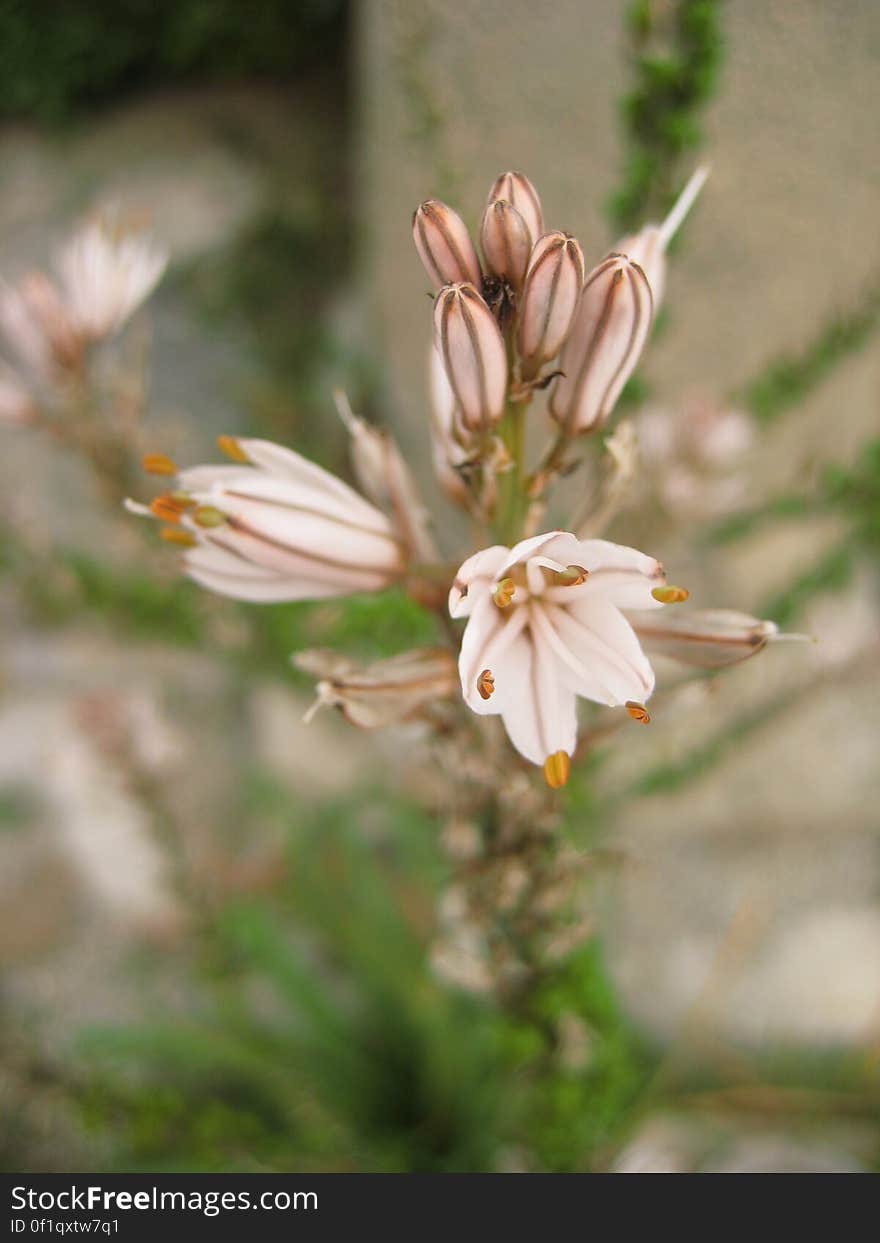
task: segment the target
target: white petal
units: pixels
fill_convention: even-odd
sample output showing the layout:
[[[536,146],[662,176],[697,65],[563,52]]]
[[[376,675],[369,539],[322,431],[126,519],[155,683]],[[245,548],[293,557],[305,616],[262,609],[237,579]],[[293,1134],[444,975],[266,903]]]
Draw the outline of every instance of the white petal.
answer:
[[[238,443],[252,463],[272,475],[304,488],[310,492],[316,491],[339,502],[343,513],[347,513],[351,520],[369,525],[377,517],[384,519],[377,509],[336,476],[290,449],[267,441],[256,439],[241,439]]]
[[[651,596],[652,589],[665,583],[663,567],[657,560],[629,547],[598,539],[578,541],[571,553],[572,563],[581,565],[589,571],[589,578],[581,585],[569,587],[554,587],[547,590],[547,598],[557,603],[569,604],[579,599],[603,598],[622,608],[658,608],[663,606]]]
[[[457,572],[449,594],[448,606],[451,617],[465,617],[469,616],[477,600],[486,594],[492,582],[498,577],[498,573],[511,550],[505,546],[495,545],[474,554],[464,561]]]
[[[469,619],[462,641],[459,663],[462,692],[465,701],[474,712],[481,715],[491,715],[503,712],[512,694],[516,694],[520,673],[517,667],[517,639],[524,631],[528,618],[527,610],[516,608],[506,613],[498,609],[490,596],[486,595],[478,602]],[[495,690],[488,700],[483,699],[477,688],[477,679],[486,668],[492,672],[495,683]]]
[[[508,550],[509,554],[503,566],[499,568],[497,576],[501,577],[508,572],[516,565],[525,562],[531,557],[546,550],[551,544],[561,536],[569,534],[558,530],[548,532],[522,540]],[[571,540],[577,543],[572,535]]]
[[[577,732],[576,695],[560,677],[560,665],[554,653],[543,643],[535,642],[533,635],[524,633],[515,643],[511,656],[517,676],[517,684],[505,702],[502,717],[508,735],[515,748],[530,762],[540,765],[551,755],[562,750],[571,756],[576,746]]]
[[[550,617],[557,632],[565,643],[588,666],[593,659],[601,662],[601,679],[615,699],[600,701],[621,704],[631,700],[644,703],[654,689],[654,673],[630,625],[614,605],[600,598],[578,600],[566,609],[550,605]]]

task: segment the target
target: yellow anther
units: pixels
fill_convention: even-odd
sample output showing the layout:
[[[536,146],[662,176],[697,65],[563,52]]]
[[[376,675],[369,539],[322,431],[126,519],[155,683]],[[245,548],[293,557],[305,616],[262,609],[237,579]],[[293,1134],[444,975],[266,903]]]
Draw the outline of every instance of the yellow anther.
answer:
[[[496,606],[502,609],[507,607],[512,603],[516,589],[516,585],[512,578],[504,578],[497,583],[493,592],[493,598]]]
[[[167,494],[156,498],[151,502],[149,508],[153,515],[161,520],[173,523],[179,523],[183,507],[178,504]]]
[[[147,454],[142,457],[142,467],[145,472],[152,474],[166,476],[172,476],[179,473],[176,463],[168,456],[164,454]]]
[[[551,789],[558,789],[563,787],[568,783],[570,772],[570,757],[566,752],[560,750],[552,755],[548,756],[543,765],[543,770],[546,782]]]
[[[482,699],[486,700],[490,699],[495,689],[495,679],[490,669],[484,669],[477,679],[477,689]]]
[[[555,579],[557,584],[561,586],[577,586],[586,581],[590,572],[583,567],[576,565],[569,565],[563,570],[555,573]]]
[[[248,464],[249,460],[239,440],[234,437],[227,435],[222,435],[217,438],[217,443],[219,448],[223,453],[234,461],[241,464]]]
[[[161,530],[159,534],[161,538],[167,542],[184,547],[194,547],[198,542],[192,534],[178,527],[168,527]]]
[[[177,491],[169,494],[169,498],[182,510],[186,510],[195,506],[196,502],[189,493],[181,491]]]
[[[651,719],[650,715],[644,705],[633,701],[627,701],[625,705],[627,711],[630,717],[637,722],[642,724],[646,724],[650,723]]]
[[[227,515],[215,507],[211,506],[200,506],[195,512],[193,516],[196,523],[200,526],[206,528],[215,528],[225,524],[228,520]]]
[[[673,604],[686,601],[689,597],[689,591],[683,587],[672,585],[666,585],[653,588],[651,593],[654,599],[663,604]]]

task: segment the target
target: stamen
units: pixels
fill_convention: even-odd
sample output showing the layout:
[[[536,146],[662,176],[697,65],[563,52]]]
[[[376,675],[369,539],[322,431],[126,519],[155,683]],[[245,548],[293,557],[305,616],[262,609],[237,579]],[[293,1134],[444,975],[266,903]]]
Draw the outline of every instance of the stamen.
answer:
[[[170,498],[181,510],[185,510],[194,507],[196,503],[195,499],[188,493],[181,491],[177,491],[169,494]]]
[[[227,515],[215,507],[211,506],[201,506],[195,511],[194,518],[195,522],[200,526],[206,528],[215,528],[225,524],[228,520]]]
[[[625,705],[627,711],[630,717],[635,721],[641,724],[649,724],[651,720],[650,715],[644,705],[634,701],[627,701]]]
[[[500,580],[496,585],[493,592],[493,599],[497,607],[501,609],[507,608],[512,603],[516,589],[516,585],[510,577]]]
[[[179,523],[182,509],[169,495],[161,495],[150,502],[149,508],[151,513],[158,519],[173,523]]]
[[[142,467],[145,472],[152,474],[166,476],[173,476],[179,473],[177,465],[169,456],[159,453],[145,454],[142,458]]]
[[[548,756],[543,765],[543,770],[546,782],[551,789],[558,789],[563,787],[568,783],[570,772],[570,756],[564,751],[558,751],[552,755]]]
[[[217,443],[219,448],[223,453],[234,461],[241,464],[249,464],[249,460],[239,441],[234,437],[227,435],[222,435],[217,438]]]
[[[568,565],[565,569],[556,573],[555,578],[556,583],[561,586],[577,586],[586,581],[589,576],[589,571],[582,566],[574,565]]]
[[[495,680],[491,670],[485,668],[479,676],[476,683],[478,692],[483,700],[490,699],[495,689]]]
[[[173,544],[183,547],[194,547],[198,542],[194,535],[178,527],[170,527],[161,529],[159,533],[161,538],[167,542]]]
[[[663,604],[673,604],[686,601],[689,597],[689,591],[685,588],[673,585],[665,585],[659,587],[653,588],[651,593],[654,599]]]

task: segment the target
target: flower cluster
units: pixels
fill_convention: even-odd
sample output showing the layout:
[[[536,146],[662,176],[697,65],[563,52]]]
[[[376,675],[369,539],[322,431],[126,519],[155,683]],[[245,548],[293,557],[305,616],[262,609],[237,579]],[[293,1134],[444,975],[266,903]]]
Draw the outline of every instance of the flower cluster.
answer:
[[[128,502],[131,509],[163,521],[163,537],[184,546],[184,572],[208,590],[249,601],[314,600],[401,585],[430,609],[448,610],[447,635],[455,641],[461,698],[476,716],[499,715],[514,749],[556,788],[566,784],[578,741],[577,698],[621,709],[643,724],[656,679],[646,651],[656,649],[702,667],[719,667],[757,652],[776,633],[772,624],[729,611],[668,611],[689,595],[669,582],[657,558],[598,537],[617,483],[631,477],[635,460],[631,431],[622,429],[606,443],[614,483],[583,519],[541,531],[553,483],[576,467],[571,448],[605,426],[642,353],[665,282],[665,249],[706,178],[699,169],[665,222],[622,241],[588,272],[581,244],[567,232],[545,228],[541,197],[523,173],[505,172],[491,187],[479,227],[480,255],[461,217],[445,203],[428,199],[415,211],[412,236],[435,295],[429,379],[434,466],[446,496],[473,516],[479,536],[458,571],[440,561],[428,516],[403,456],[391,436],[354,415],[341,394],[336,401],[349,433],[359,491],[290,450],[260,440],[220,437],[230,464],[181,470],[163,454],[148,455],[143,464],[151,472],[176,478],[149,506]],[[409,653],[362,668],[337,653],[300,653],[296,663],[319,677],[318,702],[338,706],[351,722],[369,728],[430,713],[432,704],[453,694],[453,654],[448,648]],[[542,455],[529,465],[527,427],[541,427],[529,407],[544,394],[552,437]]]
[[[30,422],[47,413],[68,381],[81,375],[89,349],[115,335],[155,288],[167,264],[167,255],[144,234],[125,230],[115,214],[107,213],[84,224],[70,237],[57,256],[54,278],[40,271],[29,272],[14,283],[0,282],[0,337],[12,359],[0,362],[0,419],[9,422]]]

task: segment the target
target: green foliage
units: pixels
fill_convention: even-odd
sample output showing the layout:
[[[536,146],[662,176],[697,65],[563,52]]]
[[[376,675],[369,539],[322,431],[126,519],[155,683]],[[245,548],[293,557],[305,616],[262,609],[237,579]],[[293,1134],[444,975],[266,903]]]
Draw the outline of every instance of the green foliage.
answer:
[[[302,0],[294,6],[283,0],[256,0],[246,5],[234,0],[45,0],[0,0],[0,116],[25,116],[55,122],[130,91],[150,85],[192,79],[233,79],[248,76],[283,80],[321,64],[340,65],[347,14],[343,0]]]
[[[621,108],[629,150],[621,185],[608,206],[613,226],[620,231],[633,229],[650,216],[662,216],[674,200],[681,159],[699,147],[702,137],[698,116],[715,91],[722,54],[720,11],[722,0],[678,0],[670,6],[650,0],[636,0],[629,8],[627,19],[636,79],[635,88],[622,99]]]
[[[230,600],[216,600],[182,577],[163,581],[148,570],[128,571],[102,563],[82,553],[68,552],[61,559],[69,573],[63,594],[36,579],[30,603],[44,624],[61,624],[86,612],[96,615],[117,634],[209,649],[220,644],[211,638],[212,624],[224,611],[238,618],[248,639],[229,654],[245,666],[262,668],[281,677],[292,651],[313,646],[337,647],[359,658],[376,659],[412,647],[429,645],[437,641],[436,619],[399,589],[337,600],[253,606]]]
[[[732,400],[744,404],[761,423],[770,423],[789,410],[796,408],[838,365],[863,347],[880,325],[880,284],[873,284],[854,307],[831,318],[823,325],[814,339],[800,352],[776,359],[734,396]]]
[[[435,853],[431,821],[407,803],[390,804],[385,791],[380,798],[327,806],[290,824],[290,870],[273,895],[223,908],[200,931],[200,951],[184,990],[190,1004],[167,1017],[89,1033],[80,1043],[85,1075],[83,1110],[89,1126],[115,1137],[118,1169],[326,1169],[396,1171],[477,1171],[493,1169],[511,1147],[535,1168],[586,1169],[627,1120],[650,1065],[617,1009],[596,948],[578,953],[542,987],[535,1004],[550,1031],[573,1014],[585,1024],[589,1042],[584,1066],[566,1067],[524,1019],[506,1017],[488,1002],[451,991],[426,971],[425,952],[443,868]]]

